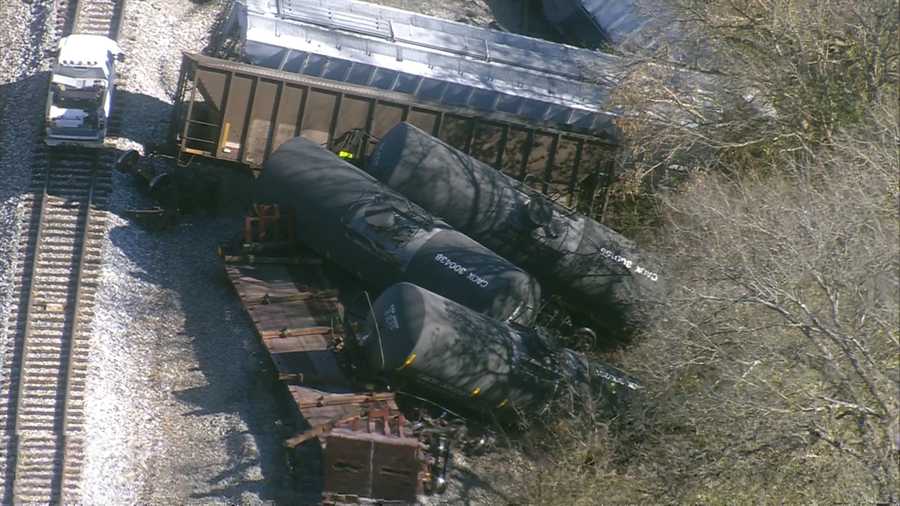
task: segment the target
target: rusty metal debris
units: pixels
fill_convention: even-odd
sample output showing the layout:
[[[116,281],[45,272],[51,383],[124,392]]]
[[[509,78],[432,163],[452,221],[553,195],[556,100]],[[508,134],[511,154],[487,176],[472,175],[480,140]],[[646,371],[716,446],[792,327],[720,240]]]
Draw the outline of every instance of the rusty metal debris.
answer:
[[[427,440],[416,433],[413,426],[400,411],[393,392],[360,389],[349,375],[339,353],[344,335],[344,309],[335,286],[329,280],[319,259],[302,254],[281,258],[244,254],[241,250],[262,250],[289,237],[290,232],[280,233],[284,224],[290,222],[277,207],[258,207],[255,214],[245,220],[243,246],[236,251],[224,252],[225,270],[272,361],[277,378],[282,382],[292,400],[297,421],[309,427],[284,440],[285,446],[292,449],[305,443],[318,444],[323,448],[324,503],[345,503],[354,498],[375,498],[383,501],[416,502],[416,496],[433,487],[435,465],[445,470],[447,456],[439,459],[429,454]]]

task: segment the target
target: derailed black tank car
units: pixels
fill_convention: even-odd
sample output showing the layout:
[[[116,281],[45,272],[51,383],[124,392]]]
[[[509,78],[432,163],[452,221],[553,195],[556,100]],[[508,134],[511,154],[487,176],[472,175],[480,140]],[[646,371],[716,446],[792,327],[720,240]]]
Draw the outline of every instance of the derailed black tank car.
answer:
[[[532,320],[540,300],[540,287],[530,275],[433,216],[362,171],[313,142],[303,138],[295,138],[285,143],[270,156],[256,185],[256,202],[275,203],[294,210],[298,239],[378,290],[401,280],[413,282],[501,320],[509,319],[526,324]]]
[[[635,381],[611,367],[591,361],[570,350],[556,347],[535,330],[502,323],[410,283],[399,283],[388,288],[375,301],[362,343],[367,362],[374,371],[406,379],[421,395],[480,412],[515,408],[532,411],[549,401],[564,388],[572,388],[580,395],[619,393],[639,388]]]
[[[381,139],[366,167],[373,176],[481,243],[535,275],[547,289],[562,296],[572,307],[589,318],[595,327],[616,333],[627,332],[640,325],[644,318],[643,303],[654,299],[660,288],[659,266],[637,250],[633,242],[593,220],[557,205],[524,185],[407,123],[396,126]]]

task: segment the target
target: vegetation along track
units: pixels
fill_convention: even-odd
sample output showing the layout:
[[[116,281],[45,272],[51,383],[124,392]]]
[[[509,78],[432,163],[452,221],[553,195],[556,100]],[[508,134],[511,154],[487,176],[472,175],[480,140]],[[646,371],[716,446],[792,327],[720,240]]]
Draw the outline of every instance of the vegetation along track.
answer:
[[[87,372],[90,323],[100,269],[102,242],[106,227],[105,208],[111,188],[111,167],[114,155],[111,151],[47,147],[40,142],[32,160],[32,187],[23,200],[22,223],[14,286],[14,305],[8,321],[8,340],[0,374],[0,503],[80,503],[80,479],[84,447],[84,395]],[[124,8],[124,0],[82,0],[76,4],[60,2],[56,34],[85,33],[117,38]]]

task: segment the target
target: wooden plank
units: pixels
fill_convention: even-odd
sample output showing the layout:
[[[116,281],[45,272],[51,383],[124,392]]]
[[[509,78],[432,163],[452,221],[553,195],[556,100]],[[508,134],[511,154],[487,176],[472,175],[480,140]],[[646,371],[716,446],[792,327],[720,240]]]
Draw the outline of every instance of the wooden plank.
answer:
[[[327,337],[335,334],[333,327],[316,326],[311,327],[297,328],[286,328],[275,331],[271,330],[260,332],[262,338],[266,340],[271,340],[272,344],[266,343],[271,348],[283,348],[289,345],[285,343],[296,343],[297,346],[301,346],[305,343],[312,342],[320,342],[324,343],[328,340]],[[313,348],[309,351],[315,351],[320,348]],[[304,351],[299,348],[293,351]],[[314,338],[312,339],[302,339],[304,338]]]
[[[294,257],[270,257],[248,254],[250,255],[229,255],[224,257],[224,262],[232,264],[246,264],[250,265],[261,264],[276,264],[280,265],[291,264],[301,265],[312,264],[322,264],[322,259],[310,259]]]
[[[393,493],[393,489],[416,490],[420,465],[418,439],[405,437],[412,433],[410,423],[400,415],[392,392],[359,392],[340,366],[338,354],[334,351],[335,339],[343,334],[342,308],[336,292],[325,277],[321,264],[306,263],[301,266],[261,263],[253,264],[225,264],[225,270],[275,367],[277,376],[286,386],[297,412],[308,425],[308,429],[285,440],[285,446],[293,448],[309,440],[324,440],[338,428],[367,434],[371,444],[378,444],[382,457],[372,462],[371,475],[378,476],[379,486]],[[383,468],[409,469],[401,475],[381,472]],[[370,461],[367,453],[357,455],[351,448],[350,455],[341,455]],[[384,414],[380,421],[367,419],[370,413]]]
[[[352,405],[357,405],[365,403],[375,403],[384,402],[390,405],[394,403],[395,395],[390,392],[361,392],[338,393],[322,391],[313,389],[304,388],[291,390],[294,396],[301,408],[317,407],[321,408],[328,407]]]

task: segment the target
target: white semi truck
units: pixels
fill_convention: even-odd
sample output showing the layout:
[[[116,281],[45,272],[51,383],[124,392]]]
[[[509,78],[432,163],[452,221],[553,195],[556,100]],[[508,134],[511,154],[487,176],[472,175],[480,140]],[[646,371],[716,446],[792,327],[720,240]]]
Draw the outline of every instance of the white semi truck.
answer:
[[[73,34],[61,39],[58,46],[57,59],[53,69],[46,108],[46,131],[45,142],[49,145],[74,145],[86,147],[102,147],[105,140],[115,81],[115,64],[120,56],[120,50],[116,42],[104,36],[81,34]]]

